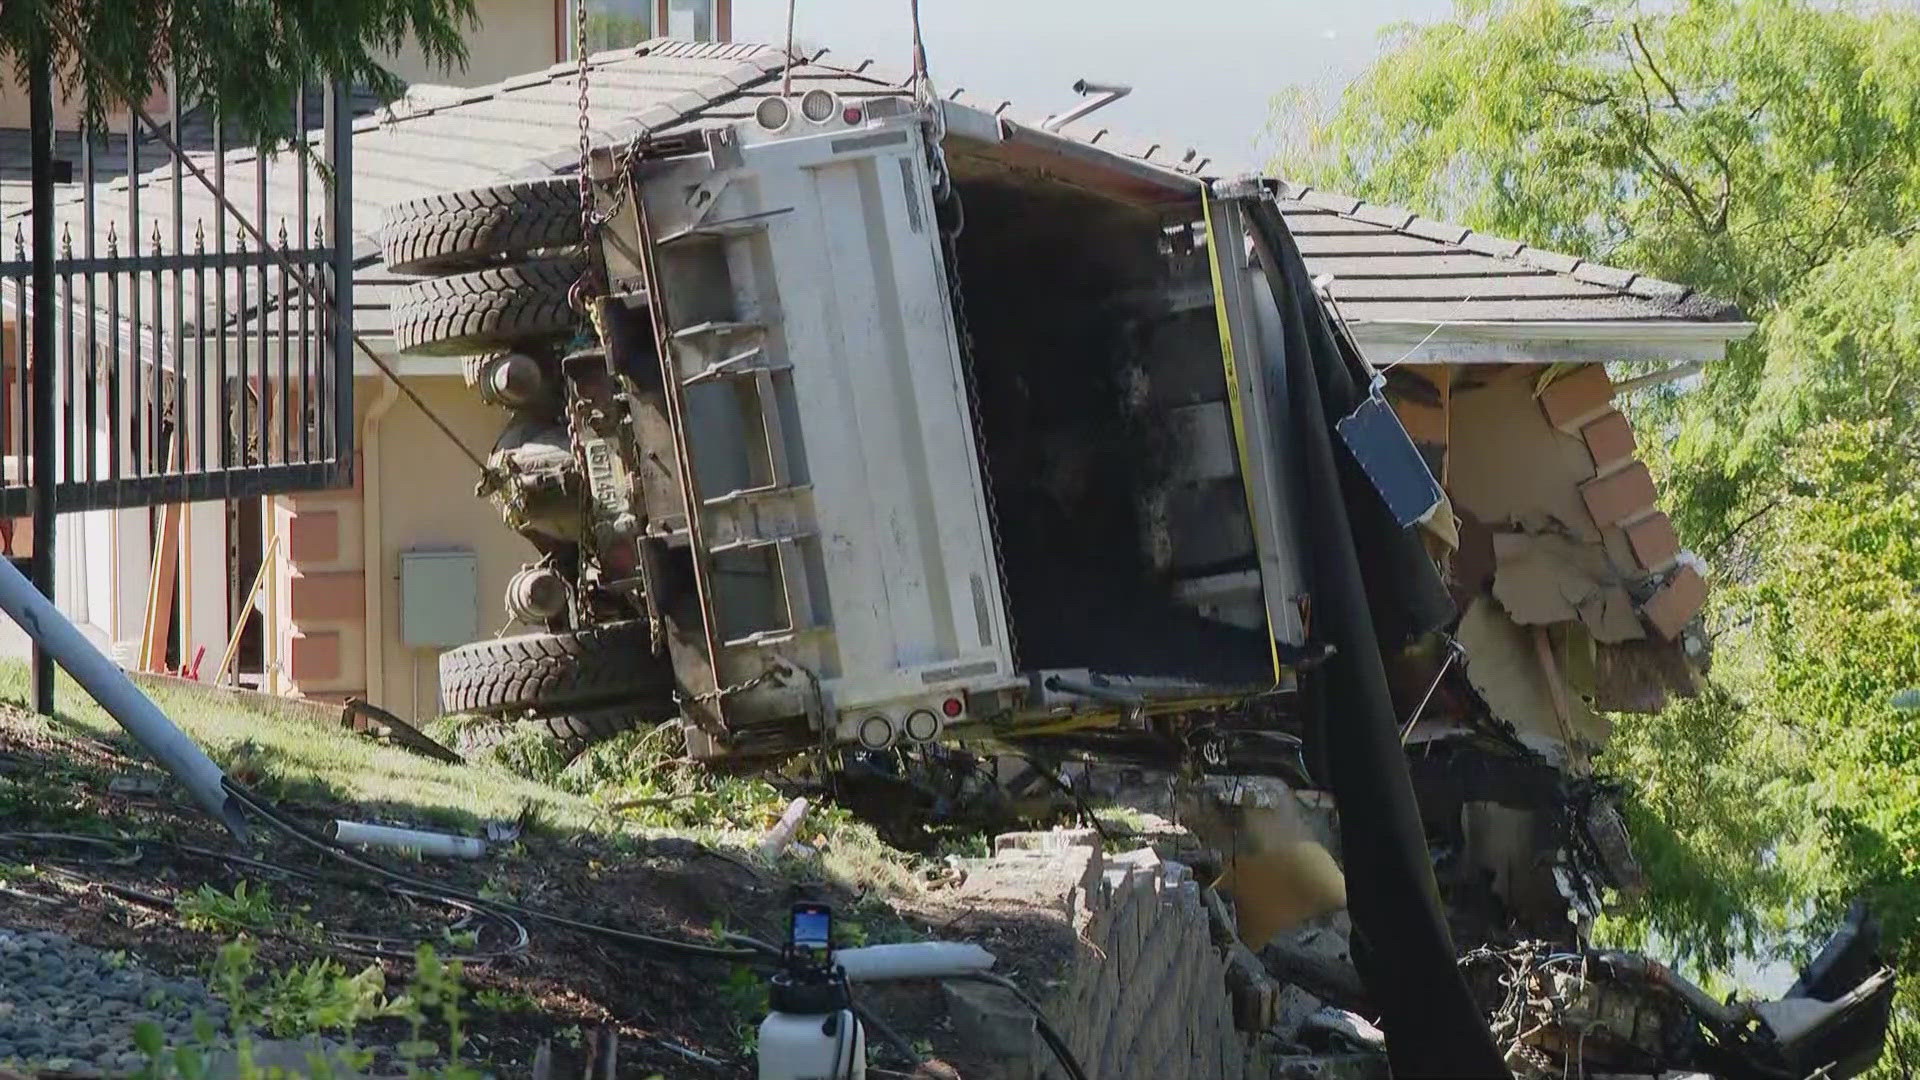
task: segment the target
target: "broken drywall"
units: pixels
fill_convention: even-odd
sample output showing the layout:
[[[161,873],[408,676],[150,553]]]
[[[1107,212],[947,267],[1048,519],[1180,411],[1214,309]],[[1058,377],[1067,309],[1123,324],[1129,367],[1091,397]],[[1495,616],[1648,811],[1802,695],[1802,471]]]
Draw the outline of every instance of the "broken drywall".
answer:
[[[1646,636],[1628,593],[1600,547],[1557,533],[1496,532],[1492,536],[1495,566],[1492,594],[1515,622],[1524,626],[1580,621],[1597,641],[1609,643],[1640,639]]]
[[[1579,486],[1594,477],[1594,464],[1584,440],[1552,428],[1533,395],[1533,379],[1539,369],[1518,365],[1469,390],[1456,384],[1451,400],[1448,488],[1457,509],[1496,530],[1558,533],[1602,546],[1614,566],[1635,566],[1632,550],[1622,530],[1597,526],[1588,511]]]
[[[1567,765],[1585,754],[1568,745],[1559,723],[1554,691],[1532,641],[1534,628],[1517,625],[1498,604],[1485,596],[1471,602],[1455,634],[1463,650],[1467,679],[1496,718],[1510,725],[1523,743],[1557,766]],[[1604,745],[1610,733],[1610,724],[1575,693],[1562,694],[1573,738],[1590,748]]]

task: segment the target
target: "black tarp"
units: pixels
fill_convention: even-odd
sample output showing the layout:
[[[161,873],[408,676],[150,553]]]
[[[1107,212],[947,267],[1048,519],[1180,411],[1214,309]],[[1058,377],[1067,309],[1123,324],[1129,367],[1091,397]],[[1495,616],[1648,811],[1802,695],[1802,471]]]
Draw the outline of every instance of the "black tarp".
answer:
[[[1283,361],[1290,394],[1289,459],[1299,463],[1303,503],[1300,541],[1308,554],[1311,635],[1336,649],[1328,662],[1301,677],[1312,762],[1339,806],[1355,960],[1386,1032],[1391,1067],[1398,1077],[1496,1077],[1509,1075],[1456,963],[1398,730],[1382,654],[1448,622],[1454,611],[1439,575],[1414,530],[1400,528],[1349,452],[1337,448],[1331,428],[1366,400],[1368,373],[1349,339],[1337,331],[1316,295],[1298,250],[1271,197],[1248,199],[1254,239],[1285,328]]]

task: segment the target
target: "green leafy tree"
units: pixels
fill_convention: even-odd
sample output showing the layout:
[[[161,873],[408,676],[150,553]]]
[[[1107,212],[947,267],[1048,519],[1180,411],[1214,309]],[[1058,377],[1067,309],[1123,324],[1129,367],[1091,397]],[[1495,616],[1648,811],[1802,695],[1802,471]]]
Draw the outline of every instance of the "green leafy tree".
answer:
[[[330,77],[368,87],[387,98],[398,96],[405,86],[382,66],[380,57],[416,44],[430,63],[450,67],[465,63],[464,33],[477,23],[471,0],[9,0],[0,7],[0,56],[23,76],[36,47],[47,47],[66,92],[77,96],[95,123],[130,97],[143,101],[174,72],[182,101],[216,101],[229,122],[244,134],[270,140],[291,135],[292,103],[299,88]]]
[[[1347,91],[1333,114],[1282,140],[1297,151],[1278,165],[1283,173],[1581,256],[1620,263],[1736,301],[1760,318],[1842,251],[1920,226],[1920,18],[1911,10],[1775,0],[1710,0],[1644,7],[1629,0],[1463,0],[1452,21],[1393,30],[1386,55]],[[1736,347],[1689,398],[1667,465],[1682,527],[1707,542],[1745,516],[1779,454],[1733,452],[1747,437],[1748,406],[1762,378],[1767,349],[1759,342]]]
[[[1617,937],[1676,951],[1704,972],[1724,971],[1737,957],[1803,959],[1855,896],[1867,896],[1883,920],[1903,985],[1882,1076],[1920,1075],[1920,711],[1896,707],[1896,695],[1920,685],[1920,33],[1920,12],[1908,7],[1764,0],[1692,0],[1645,6],[1620,0],[1464,0],[1450,21],[1393,31],[1383,56],[1331,110],[1282,132],[1280,174],[1669,278],[1740,302],[1762,325],[1701,379],[1634,401],[1643,447],[1685,538],[1715,564],[1713,686],[1655,717],[1622,716],[1603,765],[1635,785],[1628,816],[1652,886],[1606,929]]]

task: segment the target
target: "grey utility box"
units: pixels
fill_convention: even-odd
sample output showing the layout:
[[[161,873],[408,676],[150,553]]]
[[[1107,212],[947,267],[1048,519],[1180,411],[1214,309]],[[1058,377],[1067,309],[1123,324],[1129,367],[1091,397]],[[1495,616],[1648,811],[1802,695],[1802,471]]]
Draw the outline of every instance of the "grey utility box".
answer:
[[[477,557],[470,549],[406,550],[400,556],[400,606],[402,642],[409,647],[447,647],[466,644],[478,637],[479,606]]]

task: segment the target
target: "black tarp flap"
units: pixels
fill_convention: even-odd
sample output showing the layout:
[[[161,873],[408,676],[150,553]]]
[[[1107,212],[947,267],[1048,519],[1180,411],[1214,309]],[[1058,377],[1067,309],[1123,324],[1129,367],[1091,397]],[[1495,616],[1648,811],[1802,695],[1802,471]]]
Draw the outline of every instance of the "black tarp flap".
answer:
[[[1368,373],[1351,343],[1331,324],[1275,203],[1265,197],[1248,200],[1254,239],[1285,328],[1284,361],[1290,391],[1291,456],[1302,469],[1302,547],[1308,554],[1312,636],[1337,650],[1324,665],[1302,676],[1301,688],[1315,764],[1339,805],[1355,959],[1386,1032],[1391,1066],[1397,1076],[1493,1077],[1509,1075],[1456,964],[1390,697],[1382,653],[1446,623],[1454,613],[1442,580],[1414,530],[1402,529],[1350,453],[1337,447],[1333,426],[1364,402]]]

